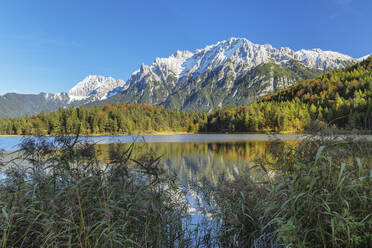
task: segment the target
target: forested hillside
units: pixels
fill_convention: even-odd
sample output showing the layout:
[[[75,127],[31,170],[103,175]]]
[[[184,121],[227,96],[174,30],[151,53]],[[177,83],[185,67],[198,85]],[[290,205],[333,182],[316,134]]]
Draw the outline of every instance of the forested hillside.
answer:
[[[286,102],[279,103],[271,102],[264,103],[262,102],[258,103],[256,102],[247,106],[218,108],[208,115],[208,122],[203,128],[203,130],[211,132],[227,131],[232,132],[246,132],[267,131],[284,132],[282,131],[301,132],[307,127],[311,120],[307,105],[299,101],[291,102],[292,103]]]
[[[252,131],[263,131],[267,130],[276,131],[302,131],[308,127],[312,119],[330,125],[335,125],[340,128],[351,129],[357,129],[372,130],[372,58],[371,56],[362,62],[346,68],[330,72],[318,78],[304,81],[271,95],[263,97],[259,102],[247,106],[218,108],[208,116],[207,130]]]
[[[91,107],[87,108],[82,106],[76,108],[72,107],[66,109],[60,108],[59,111],[46,113],[42,112],[37,116],[8,119],[0,119],[0,134],[30,135],[46,135],[75,134],[79,132],[81,135],[126,134],[151,133],[154,132],[196,132],[199,128],[199,122],[202,123],[207,120],[207,115],[202,113],[194,113],[185,111],[171,110],[160,107],[154,107],[150,105],[130,104],[123,104],[111,105],[107,104],[104,106]]]

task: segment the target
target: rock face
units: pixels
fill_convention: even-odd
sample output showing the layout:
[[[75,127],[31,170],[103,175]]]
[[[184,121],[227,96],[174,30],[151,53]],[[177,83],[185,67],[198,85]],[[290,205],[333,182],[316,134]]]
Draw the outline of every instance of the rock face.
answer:
[[[297,81],[321,75],[325,71],[340,68],[358,61],[352,57],[335,52],[316,49],[294,51],[288,48],[274,48],[270,45],[263,45],[255,44],[244,38],[231,38],[230,40],[222,41],[193,52],[185,51],[178,51],[167,58],[156,58],[152,65],[143,65],[131,75],[127,83],[128,89],[103,102],[113,103],[122,102],[129,103],[133,102],[160,105],[171,108],[198,110],[207,111],[220,105],[231,105],[248,104],[258,97],[289,86]]]
[[[24,115],[37,114],[42,110],[49,111],[55,110],[61,107],[84,105],[96,105],[108,103],[142,103],[165,106],[169,108],[188,109],[198,111],[208,111],[218,106],[247,104],[264,95],[292,85],[297,81],[319,76],[326,71],[340,68],[357,62],[363,58],[357,59],[335,52],[316,49],[294,51],[286,47],[274,48],[270,45],[263,45],[255,44],[244,38],[231,38],[192,52],[188,51],[178,51],[167,58],[156,58],[152,65],[141,65],[138,71],[133,72],[127,82],[109,77],[97,76],[88,76],[66,93],[29,95],[11,93],[0,97],[0,117],[12,117]]]

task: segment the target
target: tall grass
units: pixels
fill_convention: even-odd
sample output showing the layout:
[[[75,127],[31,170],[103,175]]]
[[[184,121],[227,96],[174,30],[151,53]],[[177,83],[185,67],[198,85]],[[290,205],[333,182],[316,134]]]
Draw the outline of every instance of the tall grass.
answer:
[[[58,137],[54,139],[25,139],[16,153],[0,160],[5,176],[0,181],[0,231],[1,247],[214,247],[372,247],[372,143],[347,139],[330,139],[326,135],[302,141],[296,144],[277,141],[272,143],[267,157],[256,161],[255,165],[235,176],[221,176],[215,185],[206,180],[199,182],[198,195],[210,205],[204,205],[211,215],[213,226],[197,227],[205,230],[191,230],[186,221],[188,207],[184,194],[179,188],[175,178],[164,173],[159,165],[160,159],[150,153],[137,160],[132,159],[133,145],[126,148],[112,145],[108,153],[100,154],[93,144],[80,142],[78,137]]]
[[[257,161],[256,165],[250,169],[250,173],[240,175],[233,179],[222,176],[217,187],[203,183],[201,188],[207,199],[215,205],[213,213],[215,219],[220,221],[217,238],[223,247],[372,247],[372,144],[368,142],[325,138],[321,136],[316,138],[310,138],[296,145],[286,144],[278,141],[272,147],[270,160],[264,159]],[[258,180],[252,176],[252,170],[263,169],[266,176]]]
[[[176,247],[187,247],[190,243],[188,233],[181,220],[186,216],[187,206],[183,200],[183,194],[179,189],[174,178],[164,177],[159,169],[157,159],[152,159],[144,161],[135,161],[136,165],[130,165],[130,156],[133,146],[123,152],[113,148],[110,152],[110,157],[103,162],[98,159],[99,155],[92,144],[82,143],[77,138],[69,137],[58,137],[53,140],[43,138],[33,139],[25,139],[22,143],[15,159],[6,162],[5,176],[0,183],[0,233],[1,247]]]

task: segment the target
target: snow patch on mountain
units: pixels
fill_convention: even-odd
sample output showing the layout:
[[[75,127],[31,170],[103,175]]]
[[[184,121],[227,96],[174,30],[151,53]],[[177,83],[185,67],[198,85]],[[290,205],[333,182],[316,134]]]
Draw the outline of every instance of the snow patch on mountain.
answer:
[[[358,61],[362,61],[366,59],[371,56],[372,56],[372,52],[371,54],[369,54],[365,56],[358,58]]]
[[[116,94],[121,91],[124,91],[127,87],[126,83],[122,80],[116,80],[111,77],[98,76],[94,75],[89,75],[70,90],[67,93],[69,97],[71,102],[74,101],[79,101],[84,100],[89,98],[92,100],[103,100]]]

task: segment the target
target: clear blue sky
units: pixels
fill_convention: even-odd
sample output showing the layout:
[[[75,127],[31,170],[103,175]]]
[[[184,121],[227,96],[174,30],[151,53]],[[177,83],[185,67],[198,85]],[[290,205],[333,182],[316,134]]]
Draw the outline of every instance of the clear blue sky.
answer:
[[[66,91],[89,74],[98,74],[127,80],[131,73],[139,67],[141,63],[151,64],[155,57],[166,57],[178,50],[194,50],[231,37],[244,37],[255,43],[265,44],[269,43],[276,47],[286,46],[296,50],[303,48],[318,48],[337,51],[355,57],[360,57],[372,52],[372,0],[366,0],[225,0],[154,0],[150,1],[104,0],[31,0],[1,0],[0,5],[0,95],[9,92],[30,93]]]

